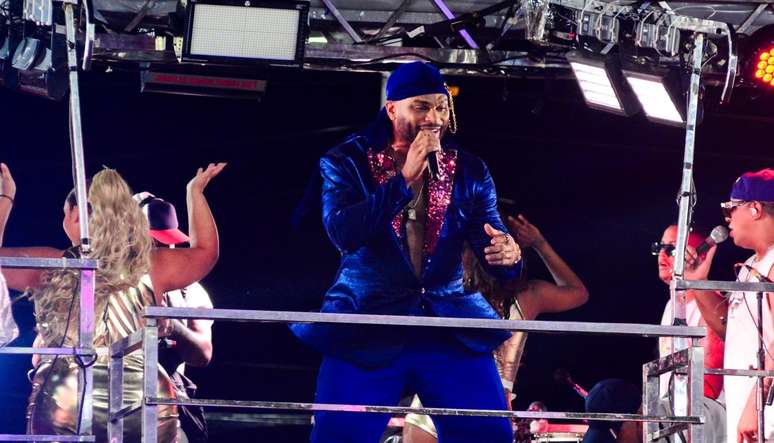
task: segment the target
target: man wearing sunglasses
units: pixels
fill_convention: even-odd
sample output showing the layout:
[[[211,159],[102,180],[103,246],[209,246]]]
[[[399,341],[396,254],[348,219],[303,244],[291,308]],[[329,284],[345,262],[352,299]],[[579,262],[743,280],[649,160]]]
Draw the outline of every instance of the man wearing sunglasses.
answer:
[[[774,280],[774,169],[764,169],[757,172],[748,172],[739,177],[732,187],[730,200],[721,204],[731,237],[736,245],[754,252],[741,268],[736,281],[755,282],[760,280],[748,269],[753,268],[761,276]],[[758,367],[757,297],[755,292],[731,292],[728,296],[726,314],[719,313],[710,302],[718,300],[717,293],[710,291],[695,291],[702,313],[710,326],[718,324],[710,320],[712,316],[722,325],[717,330],[725,339],[725,368],[746,369]],[[727,376],[724,380],[727,417],[727,436],[729,442],[757,441],[756,378]],[[763,340],[766,352],[766,370],[774,370],[774,327],[772,309],[772,293],[766,293],[763,300],[763,316],[762,320]],[[768,405],[765,409],[765,423],[764,436],[766,441],[774,441],[774,409]],[[697,269],[709,269],[710,256],[715,250],[710,250],[707,261],[698,265]],[[768,377],[764,382],[765,391],[769,390],[772,380]]]
[[[710,443],[726,443],[726,415],[724,406],[717,401],[723,387],[723,377],[719,375],[704,375],[704,408],[707,419],[705,427],[705,442]],[[669,286],[673,277],[674,255],[677,238],[677,225],[671,225],[665,229],[660,242],[653,243],[651,251],[657,258],[659,279]],[[689,233],[685,277],[689,280],[706,280],[712,258],[711,254],[701,254],[697,256],[695,248],[702,244],[706,236],[704,232],[695,229]],[[712,328],[708,328],[707,336],[700,343],[705,349],[705,368],[723,368],[724,348],[724,341]],[[686,320],[688,326],[707,326],[693,291],[688,291],[686,295]],[[673,410],[668,394],[671,380],[671,372],[661,375],[660,386],[660,394],[664,399],[660,406],[664,414],[671,415]],[[672,338],[659,338],[659,356],[664,357],[672,352]],[[673,311],[671,298],[666,304],[661,321],[661,325],[673,325]],[[707,263],[700,267],[699,263]],[[710,253],[714,254],[714,248]]]

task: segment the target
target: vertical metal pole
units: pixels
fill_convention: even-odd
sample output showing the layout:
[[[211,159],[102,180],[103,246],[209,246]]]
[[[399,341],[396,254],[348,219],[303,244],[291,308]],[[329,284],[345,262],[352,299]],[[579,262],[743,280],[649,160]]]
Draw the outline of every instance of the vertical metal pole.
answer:
[[[688,406],[688,414],[692,416],[704,416],[704,406],[703,402],[704,394],[704,348],[695,343],[694,345],[688,348],[689,397]],[[689,443],[704,443],[704,425],[691,424],[689,427]]]
[[[158,405],[148,405],[148,399],[158,397],[158,331],[157,320],[154,318],[148,318],[144,327],[143,340],[144,372],[143,370],[143,398],[141,410],[142,418],[142,436],[141,443],[157,443],[158,411]]]
[[[78,69],[76,49],[76,31],[74,5],[71,0],[64,3],[70,90],[70,116],[72,159],[73,171],[75,176],[80,225],[81,249],[82,257],[90,252],[88,228],[88,206],[86,202],[85,167],[81,126],[78,81]],[[94,318],[94,270],[81,270],[79,337],[79,347],[93,350],[93,342],[95,325]],[[93,372],[90,364],[80,370],[84,372],[83,377],[79,378],[79,389],[84,393],[81,418],[79,425],[80,433],[88,435],[92,434],[92,426],[93,404],[92,400],[93,380]]]
[[[765,401],[764,388],[764,378],[759,376],[756,381],[757,439],[758,443],[764,443],[764,431],[765,427],[764,418]],[[758,370],[765,370],[765,355],[763,339],[763,292],[757,292],[757,308],[758,320],[756,325],[758,332]]]
[[[693,177],[694,148],[702,62],[704,47],[704,34],[696,33],[694,37],[693,61],[686,117],[686,131],[683,164],[683,173],[679,197],[678,235],[675,251],[674,270],[673,280],[680,280],[684,279],[685,263],[685,249],[687,245],[688,231],[691,220],[694,194]],[[687,415],[689,410],[688,399],[688,381],[682,376],[675,375],[673,386],[673,408],[675,415]],[[673,325],[686,325],[685,300],[685,291],[676,291],[673,286],[671,290],[671,295],[673,311]],[[688,344],[686,338],[673,338],[673,352],[687,348]]]
[[[642,381],[643,387],[643,415],[658,415],[658,408],[660,392],[660,374],[652,374],[650,363],[645,363],[643,367]],[[659,423],[648,421],[643,428],[643,433],[642,442],[649,442],[648,436],[659,429]]]
[[[69,113],[71,137],[71,144],[73,159],[73,170],[75,179],[80,225],[81,249],[84,254],[88,254],[90,250],[88,223],[88,209],[86,193],[85,163],[83,152],[83,144],[78,76],[78,68],[76,48],[76,30],[74,14],[74,4],[70,2],[64,2],[66,25],[67,52],[69,76]]]
[[[94,285],[95,279],[94,270],[81,270],[80,306],[79,335],[79,348],[93,350],[93,340],[95,327],[94,316]],[[78,379],[79,387],[78,385],[79,392],[83,392],[82,403],[82,409],[79,426],[80,433],[84,435],[92,435],[93,400],[92,402],[93,381],[93,372],[92,365],[84,365],[79,369],[85,373]]]
[[[111,443],[123,443],[123,430],[124,420],[123,416],[115,420],[109,418],[114,414],[118,413],[123,408],[123,370],[124,354],[122,350],[120,356],[115,356],[111,355],[109,366],[109,389],[108,396],[109,400],[108,419],[108,441]]]

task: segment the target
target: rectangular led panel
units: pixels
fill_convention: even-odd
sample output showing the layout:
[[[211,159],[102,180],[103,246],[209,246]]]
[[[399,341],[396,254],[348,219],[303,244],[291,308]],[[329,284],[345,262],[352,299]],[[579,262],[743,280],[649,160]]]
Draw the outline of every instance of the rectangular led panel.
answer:
[[[653,119],[674,124],[684,124],[685,120],[679,111],[672,97],[667,90],[665,84],[660,78],[634,74],[630,72],[624,71],[624,75],[629,84],[637,97],[647,117]]]
[[[199,2],[192,2],[190,7],[183,54],[183,60],[205,60],[235,62],[258,61],[282,64],[301,64],[307,31],[308,3],[300,2],[289,2],[283,6],[266,7],[267,3],[258,3],[254,7],[247,1],[240,4],[218,4]]]

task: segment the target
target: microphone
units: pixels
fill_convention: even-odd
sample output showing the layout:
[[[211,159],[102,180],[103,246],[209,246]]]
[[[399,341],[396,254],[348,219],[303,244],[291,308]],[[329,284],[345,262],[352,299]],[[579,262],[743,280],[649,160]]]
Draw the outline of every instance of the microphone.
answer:
[[[743,265],[750,273],[750,274],[760,282],[767,283],[774,283],[773,281],[766,276],[762,274],[756,269],[749,265],[745,264]]]
[[[697,255],[701,255],[705,253],[713,246],[717,244],[721,243],[727,239],[729,235],[728,229],[724,226],[718,224],[711,232],[709,236],[696,249]]]
[[[435,151],[428,154],[427,158],[428,166],[428,170],[432,179],[437,180],[439,176],[439,168],[437,152]]]

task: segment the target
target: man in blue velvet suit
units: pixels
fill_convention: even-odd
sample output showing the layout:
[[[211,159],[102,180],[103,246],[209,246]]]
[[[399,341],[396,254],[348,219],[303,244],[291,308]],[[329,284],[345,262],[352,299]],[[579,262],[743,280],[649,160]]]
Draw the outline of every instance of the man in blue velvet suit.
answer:
[[[336,280],[325,296],[322,312],[488,318],[499,318],[480,293],[464,293],[461,260],[464,242],[468,242],[493,274],[504,279],[517,278],[520,272],[520,250],[498,216],[494,183],[483,161],[456,148],[446,133],[455,131],[456,122],[450,94],[439,71],[426,63],[416,62],[400,66],[390,77],[387,84],[387,103],[372,125],[327,153],[321,160],[323,222],[328,234],[342,256]],[[324,353],[317,384],[316,402],[373,405],[397,405],[402,393],[418,393],[425,406],[503,410],[508,407],[491,351],[511,335],[508,331],[312,324],[293,325],[294,332],[304,341]],[[390,418],[384,414],[316,412],[312,441],[322,443],[376,443]],[[440,443],[512,443],[512,432],[506,418],[435,416]],[[432,153],[438,158],[438,175],[429,174],[427,156]]]

